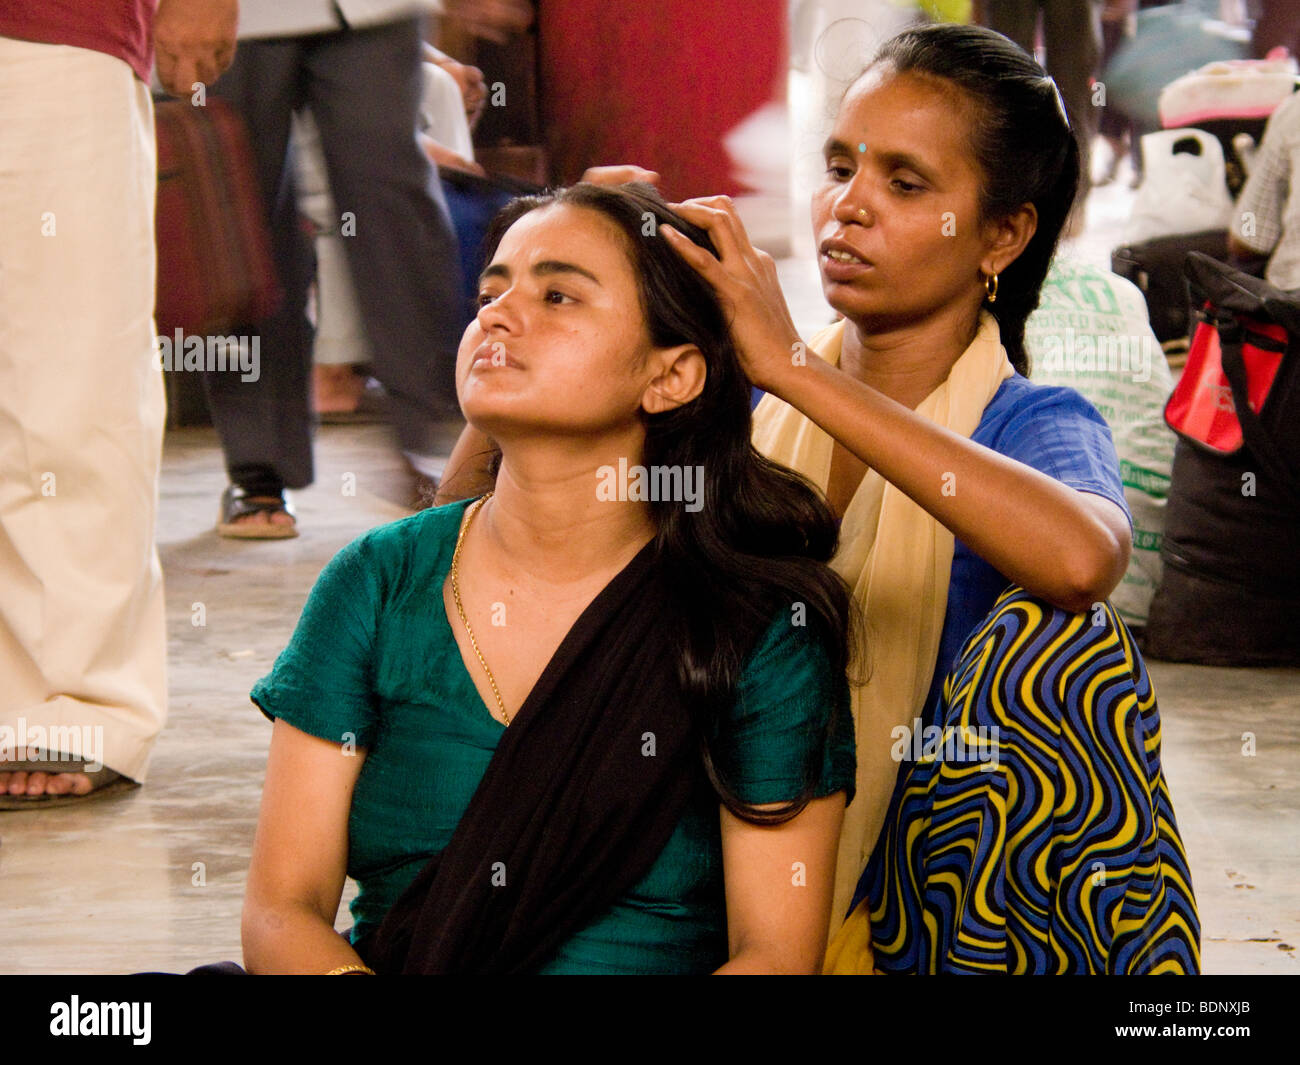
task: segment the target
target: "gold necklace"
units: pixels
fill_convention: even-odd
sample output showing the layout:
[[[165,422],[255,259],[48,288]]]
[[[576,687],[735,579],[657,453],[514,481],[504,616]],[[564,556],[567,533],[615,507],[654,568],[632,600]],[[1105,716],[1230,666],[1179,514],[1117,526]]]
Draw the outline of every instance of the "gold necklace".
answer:
[[[450,573],[454,600],[461,621],[464,626],[479,662],[487,676],[505,725],[509,726],[511,718],[507,712],[494,677],[478,646],[464,610],[460,594],[458,576],[460,555],[464,538],[475,515],[482,505],[492,496],[493,492],[489,491],[471,506],[465,521],[460,530],[454,550]]]

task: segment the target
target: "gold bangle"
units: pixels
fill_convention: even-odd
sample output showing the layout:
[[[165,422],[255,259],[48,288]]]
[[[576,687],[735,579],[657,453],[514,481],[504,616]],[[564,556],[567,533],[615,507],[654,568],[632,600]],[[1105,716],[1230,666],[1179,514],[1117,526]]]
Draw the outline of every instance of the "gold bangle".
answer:
[[[376,975],[375,971],[362,964],[350,964],[335,968],[324,974],[325,975],[363,974]]]

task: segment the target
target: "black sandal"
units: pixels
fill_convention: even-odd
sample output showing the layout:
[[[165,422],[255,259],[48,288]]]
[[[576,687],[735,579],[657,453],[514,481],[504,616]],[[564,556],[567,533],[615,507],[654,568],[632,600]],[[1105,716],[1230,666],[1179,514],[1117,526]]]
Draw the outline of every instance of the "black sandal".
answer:
[[[221,501],[221,513],[217,528],[219,535],[232,538],[251,539],[274,539],[298,537],[295,511],[283,498],[282,494],[278,496],[253,496],[237,485],[231,485],[224,490]],[[287,514],[293,521],[289,524],[240,521],[245,517],[260,513],[274,514],[279,513]]]

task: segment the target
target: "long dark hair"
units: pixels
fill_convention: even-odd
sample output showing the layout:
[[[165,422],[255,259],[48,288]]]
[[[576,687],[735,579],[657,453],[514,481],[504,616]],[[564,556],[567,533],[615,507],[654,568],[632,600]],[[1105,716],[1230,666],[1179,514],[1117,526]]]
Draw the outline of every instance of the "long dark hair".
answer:
[[[996,302],[983,304],[997,318],[1003,344],[1015,369],[1025,375],[1030,371],[1024,345],[1025,321],[1038,305],[1041,288],[1064,225],[1076,197],[1080,178],[1080,149],[1056,85],[1037,62],[1008,38],[980,26],[937,24],[905,30],[882,45],[867,69],[886,62],[898,73],[915,73],[943,79],[963,89],[975,104],[977,117],[970,131],[970,148],[983,176],[980,205],[981,222],[1007,216],[1028,202],[1037,209],[1037,229],[1023,251],[999,276]]]
[[[861,637],[860,612],[845,581],[827,565],[838,546],[838,524],[823,496],[806,478],[760,455],[751,444],[750,386],[741,369],[726,318],[710,286],[659,236],[658,227],[666,222],[717,256],[706,233],[674,213],[651,185],[602,186],[584,183],[512,201],[496,216],[485,237],[483,261],[488,263],[507,229],[530,211],[559,204],[597,211],[621,229],[638,282],[641,307],[653,347],[695,344],[706,359],[707,375],[701,394],[669,412],[640,413],[645,427],[644,466],[703,469],[703,507],[692,513],[680,501],[662,500],[649,503],[657,527],[656,550],[680,613],[677,665],[680,683],[698,723],[705,771],[723,803],[740,818],[759,824],[780,823],[797,815],[809,802],[821,773],[821,750],[805,769],[802,795],[778,809],[760,810],[737,797],[715,765],[709,743],[730,703],[751,645],[741,634],[762,632],[782,607],[803,606],[805,623],[826,649],[833,677],[847,674],[856,661]]]

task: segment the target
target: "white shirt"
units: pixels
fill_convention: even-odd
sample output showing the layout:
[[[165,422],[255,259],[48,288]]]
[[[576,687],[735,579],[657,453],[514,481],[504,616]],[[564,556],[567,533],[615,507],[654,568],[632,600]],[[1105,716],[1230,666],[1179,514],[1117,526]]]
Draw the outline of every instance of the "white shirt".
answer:
[[[335,10],[335,0],[241,0],[239,7],[238,35],[239,39],[296,36],[337,30],[344,26]],[[395,21],[399,19],[429,12],[439,13],[442,9],[441,0],[337,0],[337,6],[350,27],[361,27]]]
[[[1271,255],[1264,276],[1275,287],[1288,290],[1300,288],[1300,93],[1286,98],[1271,115],[1251,167],[1249,177],[1238,201],[1234,225],[1235,235],[1254,252]]]

